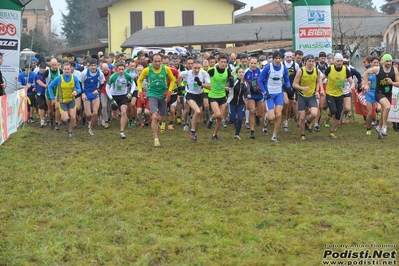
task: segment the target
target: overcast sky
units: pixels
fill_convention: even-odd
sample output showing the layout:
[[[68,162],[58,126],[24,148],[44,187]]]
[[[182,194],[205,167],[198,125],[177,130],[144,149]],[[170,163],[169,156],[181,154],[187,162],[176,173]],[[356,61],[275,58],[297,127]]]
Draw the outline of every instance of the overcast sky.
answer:
[[[54,31],[60,34],[61,30],[61,21],[62,17],[61,12],[66,13],[67,13],[66,8],[66,1],[64,0],[50,0],[54,12],[54,16],[52,18],[52,29],[56,30]],[[243,2],[247,4],[245,8],[245,9],[238,11],[237,14],[245,11],[249,10],[252,5],[255,8],[265,4],[266,3],[272,2],[274,0],[241,0],[239,1]],[[387,1],[383,0],[373,0],[374,5],[377,6],[377,10],[379,10],[379,7],[385,3]]]

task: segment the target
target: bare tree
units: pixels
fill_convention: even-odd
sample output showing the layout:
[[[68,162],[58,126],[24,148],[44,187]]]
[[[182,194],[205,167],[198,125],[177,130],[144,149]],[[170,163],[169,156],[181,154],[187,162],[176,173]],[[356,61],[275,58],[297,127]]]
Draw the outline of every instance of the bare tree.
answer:
[[[278,3],[279,7],[280,10],[276,10],[276,14],[281,14],[281,10],[283,12],[284,16],[282,19],[283,20],[291,20],[292,12],[292,5],[288,3],[290,2],[287,0],[277,0],[276,2]]]
[[[365,18],[348,18],[340,17],[338,13],[333,20],[334,25],[333,28],[332,38],[334,50],[341,50],[342,53],[348,55],[352,58],[358,51],[367,50],[368,44],[372,36],[368,33],[365,25],[364,24]]]

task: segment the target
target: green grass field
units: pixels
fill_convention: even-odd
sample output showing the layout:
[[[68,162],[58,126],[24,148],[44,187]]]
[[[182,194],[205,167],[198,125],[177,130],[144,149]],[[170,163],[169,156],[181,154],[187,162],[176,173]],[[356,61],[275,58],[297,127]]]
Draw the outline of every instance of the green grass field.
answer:
[[[140,131],[136,128],[126,130],[127,139],[120,140],[117,121],[113,121],[109,129],[94,128],[95,136],[89,136],[86,127],[79,125],[72,139],[67,138],[66,125],[57,131],[30,125],[14,134],[0,148],[0,265],[322,265],[322,256],[326,244],[399,244],[399,195],[398,152],[399,134],[390,129],[384,140],[378,140],[375,130],[372,136],[366,136],[363,119],[356,117],[355,121],[339,127],[337,133],[338,139],[328,139],[328,129],[307,134],[308,141],[300,141],[298,128],[290,121],[290,133],[279,132],[279,143],[270,142],[270,135],[262,136],[260,127],[256,128],[256,140],[249,140],[249,132],[244,127],[241,141],[234,140],[233,125],[221,129],[219,142],[211,140],[211,131],[202,125],[199,130],[197,143],[192,143],[187,132],[182,132],[182,125],[159,135],[162,147],[154,148],[150,127]]]

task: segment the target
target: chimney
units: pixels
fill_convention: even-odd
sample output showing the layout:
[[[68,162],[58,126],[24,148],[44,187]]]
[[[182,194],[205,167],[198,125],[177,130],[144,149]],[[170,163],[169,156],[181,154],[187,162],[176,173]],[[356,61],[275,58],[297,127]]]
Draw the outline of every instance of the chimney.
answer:
[[[250,11],[253,11],[254,9],[254,7],[252,5],[250,8]]]

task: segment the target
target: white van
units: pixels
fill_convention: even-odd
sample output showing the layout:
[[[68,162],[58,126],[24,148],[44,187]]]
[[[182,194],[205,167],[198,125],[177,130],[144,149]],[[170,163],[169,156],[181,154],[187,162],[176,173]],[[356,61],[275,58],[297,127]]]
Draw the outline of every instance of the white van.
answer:
[[[182,47],[133,47],[132,59],[136,57],[138,52],[141,51],[147,51],[148,53],[152,52],[154,54],[158,53],[163,49],[165,50],[165,54],[167,54],[170,52],[179,54],[183,52],[187,52],[186,48]]]

